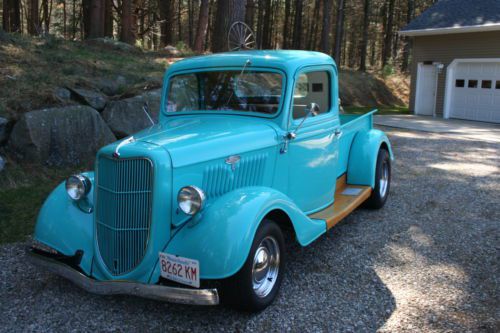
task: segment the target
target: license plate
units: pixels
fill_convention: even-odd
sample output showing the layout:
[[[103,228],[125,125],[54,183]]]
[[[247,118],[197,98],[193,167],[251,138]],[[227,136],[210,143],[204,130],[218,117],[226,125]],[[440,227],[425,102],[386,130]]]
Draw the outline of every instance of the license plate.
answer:
[[[159,254],[160,268],[161,276],[167,279],[194,287],[199,288],[200,284],[199,273],[200,273],[199,266],[199,261],[197,260],[181,257],[165,253],[160,252]]]

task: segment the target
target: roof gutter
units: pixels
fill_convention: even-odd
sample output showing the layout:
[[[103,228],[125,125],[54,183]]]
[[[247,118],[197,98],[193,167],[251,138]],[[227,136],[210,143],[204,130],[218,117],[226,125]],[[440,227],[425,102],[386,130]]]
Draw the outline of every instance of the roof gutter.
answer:
[[[399,31],[398,34],[402,36],[414,37],[417,36],[423,36],[440,35],[447,34],[464,33],[479,32],[496,31],[500,31],[500,23],[487,23],[489,24],[470,26],[457,26],[442,28],[423,29],[413,30]]]

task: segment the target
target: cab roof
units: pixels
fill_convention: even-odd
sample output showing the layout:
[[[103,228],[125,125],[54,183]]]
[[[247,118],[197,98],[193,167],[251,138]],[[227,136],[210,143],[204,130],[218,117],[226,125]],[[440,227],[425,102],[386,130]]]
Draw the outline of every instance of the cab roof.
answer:
[[[246,61],[250,58],[251,64],[248,68],[257,67],[267,67],[280,69],[288,73],[294,73],[299,67],[311,65],[331,65],[336,66],[332,58],[324,53],[311,51],[295,50],[253,50],[251,51],[241,51],[218,53],[210,55],[193,57],[184,59],[173,64],[168,71],[172,72],[196,69],[219,67],[243,67]]]

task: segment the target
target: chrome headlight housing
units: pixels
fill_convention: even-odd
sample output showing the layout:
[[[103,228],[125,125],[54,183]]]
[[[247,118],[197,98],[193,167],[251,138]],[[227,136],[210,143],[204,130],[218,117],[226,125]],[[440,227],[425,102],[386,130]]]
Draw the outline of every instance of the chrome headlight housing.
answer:
[[[89,178],[81,174],[76,174],[78,175],[73,175],[67,178],[65,185],[66,185],[66,190],[69,197],[74,200],[77,201],[85,197],[90,192],[91,186],[91,182]]]
[[[205,202],[205,195],[202,190],[195,186],[187,186],[180,189],[178,193],[177,199],[179,208],[187,215],[194,215],[198,212],[203,209]]]

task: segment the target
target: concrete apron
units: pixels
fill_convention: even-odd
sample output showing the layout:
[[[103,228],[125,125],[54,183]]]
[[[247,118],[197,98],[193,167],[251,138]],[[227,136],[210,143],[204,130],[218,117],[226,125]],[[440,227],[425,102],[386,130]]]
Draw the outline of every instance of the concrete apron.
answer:
[[[374,122],[375,125],[427,132],[446,134],[452,134],[473,140],[485,141],[487,142],[500,143],[500,125],[491,123],[451,119],[435,118],[431,116],[399,115],[374,115]]]

